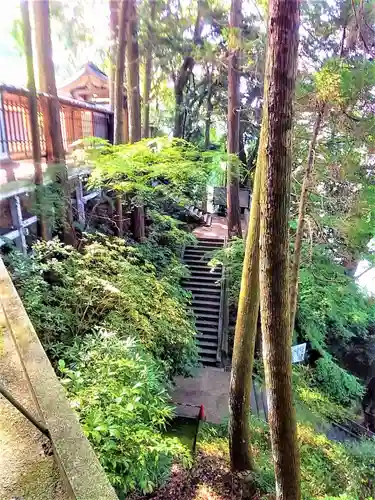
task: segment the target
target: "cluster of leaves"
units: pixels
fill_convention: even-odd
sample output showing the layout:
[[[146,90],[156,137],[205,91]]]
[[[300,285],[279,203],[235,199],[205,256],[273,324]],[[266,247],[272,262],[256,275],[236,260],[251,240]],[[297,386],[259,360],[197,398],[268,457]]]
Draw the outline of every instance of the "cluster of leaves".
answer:
[[[129,338],[122,340],[112,333],[101,329],[99,333],[87,336],[77,349],[66,349],[64,361],[60,359],[59,366],[68,395],[79,416],[83,429],[97,452],[102,465],[113,485],[125,495],[136,489],[147,494],[167,479],[173,461],[179,458],[184,466],[190,465],[191,458],[188,450],[177,439],[162,435],[173,416],[173,409],[169,404],[167,391],[165,385],[165,372],[162,366],[135,341]]]
[[[184,273],[185,269],[173,254],[165,267],[157,272],[155,265],[146,259],[140,246],[130,246],[120,239],[97,234],[82,241],[82,247],[80,252],[55,240],[37,243],[34,247],[34,257],[26,259],[17,254],[9,255],[9,263],[14,282],[18,289],[28,313],[51,358],[56,360],[67,346],[100,326],[114,332],[121,338],[132,337],[138,339],[147,350],[163,363],[168,374],[185,373],[196,363],[195,329],[192,318],[188,314],[186,305],[188,297],[176,279]]]
[[[337,351],[339,346],[348,351],[355,342],[370,336],[369,330],[375,321],[375,306],[360,291],[352,277],[347,275],[344,267],[335,261],[335,254],[330,250],[320,245],[316,245],[311,249],[305,249],[300,275],[299,298],[297,316],[296,333],[299,341],[310,341],[312,348],[317,351],[320,357],[314,365],[313,374],[310,382],[323,389],[325,393],[338,402],[344,404],[349,404],[352,400],[361,396],[363,389],[357,378],[340,366],[332,354]],[[211,262],[211,266],[221,263],[226,267],[230,280],[230,303],[236,308],[240,288],[243,258],[244,254],[244,241],[235,239],[229,246],[216,252]]]
[[[301,467],[301,481],[302,499],[309,500],[316,498],[356,500],[360,498],[372,498],[373,493],[374,469],[375,444],[371,441],[363,441],[356,443],[341,443],[330,440],[310,423],[306,421],[297,425],[298,441],[300,451]],[[252,447],[256,463],[257,469],[252,475],[252,479],[259,492],[259,498],[263,494],[274,494],[275,490],[273,465],[269,429],[268,425],[263,421],[252,416],[250,421]],[[228,457],[227,440],[227,425],[213,427],[209,426],[203,429],[202,436],[199,446],[206,454]],[[320,414],[320,422],[325,418]]]
[[[132,193],[134,203],[140,201],[153,204],[158,197],[164,199],[171,199],[180,204],[193,204],[202,200],[205,187],[212,172],[219,168],[221,154],[217,152],[202,152],[190,143],[179,139],[172,139],[165,137],[150,139],[145,139],[136,143],[114,146],[102,140],[88,140],[89,148],[87,152],[89,160],[93,162],[95,167],[90,178],[90,185],[96,188],[100,187],[122,193]]]

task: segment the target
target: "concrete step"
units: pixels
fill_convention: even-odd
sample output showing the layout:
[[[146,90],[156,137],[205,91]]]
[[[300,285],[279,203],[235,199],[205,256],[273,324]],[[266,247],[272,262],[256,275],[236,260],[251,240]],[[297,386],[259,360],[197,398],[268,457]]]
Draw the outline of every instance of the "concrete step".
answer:
[[[197,319],[196,317],[196,327],[198,331],[202,331],[200,329],[201,327],[205,328],[209,328],[213,330],[217,333],[218,329],[218,319],[217,321],[210,319],[206,319],[198,317]]]
[[[219,309],[216,308],[216,309],[205,306],[195,305],[193,305],[193,310],[195,315],[197,315],[201,316],[206,314],[214,317],[217,318],[219,317]]]
[[[189,269],[194,270],[196,270],[201,271],[199,270],[215,273],[222,273],[222,268],[220,267],[213,268],[209,266],[207,262],[202,262],[192,261],[189,266]]]
[[[199,355],[198,360],[200,363],[206,366],[216,366],[217,362],[215,361],[217,360],[207,356]]]
[[[213,277],[217,280],[220,280],[222,276],[222,273],[220,272],[209,272],[211,271],[207,268],[208,269],[197,269],[189,268],[189,269],[191,276]]]
[[[207,342],[216,343],[217,346],[217,343],[218,339],[217,335],[204,335],[198,334],[196,337],[197,341],[200,342]]]
[[[211,322],[215,325],[218,325],[218,314],[212,313],[203,313],[194,311],[195,319],[197,324],[200,323],[207,321],[207,322]]]
[[[202,263],[200,264],[207,266],[208,268],[208,261],[211,260],[211,257],[205,254],[195,254],[197,253],[192,254],[188,253],[190,254],[185,254],[183,260],[186,265],[192,265]]]
[[[184,249],[187,250],[198,250],[202,252],[208,252],[215,251],[223,247],[221,246],[223,245],[216,245],[212,243],[206,242],[208,243],[202,244],[198,243],[198,245],[194,245],[188,246]]]
[[[217,290],[218,289],[214,289],[215,293],[211,294],[206,294],[201,288],[197,289],[194,288],[190,290],[193,296],[193,300],[197,299],[206,300],[210,302],[219,303],[220,305],[220,292],[218,295]]]
[[[209,309],[211,308],[211,309],[219,311],[220,307],[220,301],[214,302],[207,301],[205,300],[193,299],[192,302],[192,307],[194,308],[201,307],[205,307]]]
[[[218,349],[213,349],[207,348],[201,347],[203,348],[199,348],[199,356],[206,356],[212,358],[216,358],[216,350]]]
[[[199,245],[200,244],[213,244],[223,246],[224,242],[224,240],[223,239],[215,238],[210,238],[206,237],[204,238],[198,238]]]
[[[198,344],[199,352],[201,352],[201,349],[207,349],[216,353],[217,349],[217,339],[215,343],[215,341],[203,340],[198,340]]]
[[[202,326],[197,327],[198,333],[199,335],[203,335],[204,337],[209,336],[216,336],[217,339],[218,331],[218,325],[214,326],[200,325]]]
[[[193,275],[188,278],[184,278],[182,281],[185,283],[188,283],[192,281],[207,284],[213,284],[214,286],[218,285],[219,287],[220,283],[220,277],[205,275],[197,274],[199,275]]]
[[[212,252],[208,249],[203,249],[199,247],[193,247],[189,248],[186,248],[185,250],[184,257],[188,256],[197,255],[203,255],[211,253]],[[215,251],[215,249],[212,249],[212,251]]]

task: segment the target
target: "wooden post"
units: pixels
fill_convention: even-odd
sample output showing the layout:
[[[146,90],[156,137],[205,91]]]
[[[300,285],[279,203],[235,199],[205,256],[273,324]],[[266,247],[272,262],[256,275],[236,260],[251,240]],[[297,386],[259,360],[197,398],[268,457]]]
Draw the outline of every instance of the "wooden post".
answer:
[[[83,189],[82,180],[79,176],[77,186],[75,190],[76,199],[76,203],[78,216],[78,220],[80,224],[85,225],[85,204],[83,198]]]
[[[13,226],[19,231],[19,236],[16,240],[16,245],[19,250],[25,255],[27,254],[27,246],[25,236],[25,229],[23,225],[23,221],[21,204],[19,196],[15,196],[9,199],[11,213],[12,221]]]

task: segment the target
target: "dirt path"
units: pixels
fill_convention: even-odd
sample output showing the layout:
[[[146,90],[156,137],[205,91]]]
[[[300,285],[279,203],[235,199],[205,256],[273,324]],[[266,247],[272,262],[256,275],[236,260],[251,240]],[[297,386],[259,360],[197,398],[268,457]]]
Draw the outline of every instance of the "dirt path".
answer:
[[[4,398],[0,395],[0,500],[68,500],[68,495],[64,492],[60,482],[58,471],[52,456],[46,456],[43,447],[50,442],[30,423]],[[0,381],[33,415],[38,416],[30,394],[23,370],[10,335],[6,328],[3,314],[0,310]]]

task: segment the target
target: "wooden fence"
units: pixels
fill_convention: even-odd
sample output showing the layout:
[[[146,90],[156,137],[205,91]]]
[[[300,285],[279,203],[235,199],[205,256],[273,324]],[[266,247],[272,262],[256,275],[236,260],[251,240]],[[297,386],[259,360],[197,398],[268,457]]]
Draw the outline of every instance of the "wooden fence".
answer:
[[[29,90],[22,88],[0,85],[0,160],[6,159],[15,161],[32,159],[32,148],[28,96]],[[66,150],[71,143],[82,138],[93,136],[103,138],[111,141],[113,137],[113,114],[103,106],[98,106],[80,101],[59,97],[61,107],[60,116],[62,133],[64,146]],[[49,135],[44,126],[45,121],[44,115],[50,96],[39,92],[38,102],[41,150],[47,160],[51,150],[51,141]]]
[[[0,247],[7,241],[12,240],[22,252],[26,254],[28,243],[26,238],[37,222],[37,217],[29,211],[29,192],[34,189],[33,176],[31,129],[28,97],[29,91],[23,88],[0,85],[0,169],[5,170],[5,178],[0,179]],[[103,107],[67,98],[59,98],[61,108],[60,113],[61,127],[64,147],[67,152],[71,144],[80,139],[93,136],[106,139],[111,142],[113,138],[113,113]],[[89,173],[72,167],[69,172],[72,200],[79,223],[84,224],[85,214],[85,204],[94,197],[98,196],[100,192],[85,192],[83,181]],[[50,96],[39,92],[38,97],[38,104],[41,151],[45,161],[52,159],[52,144],[49,132],[45,126],[45,114]],[[25,177],[18,183],[15,173],[19,167],[25,167]],[[45,174],[45,183],[50,182]]]

